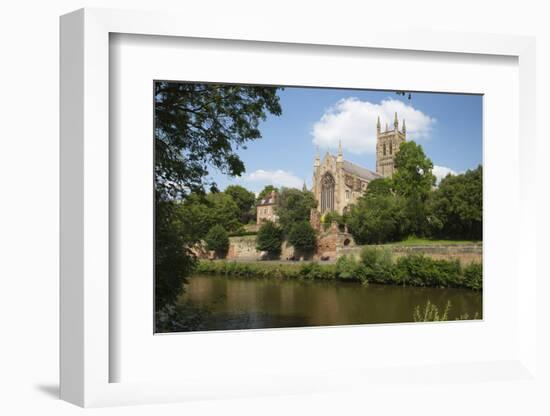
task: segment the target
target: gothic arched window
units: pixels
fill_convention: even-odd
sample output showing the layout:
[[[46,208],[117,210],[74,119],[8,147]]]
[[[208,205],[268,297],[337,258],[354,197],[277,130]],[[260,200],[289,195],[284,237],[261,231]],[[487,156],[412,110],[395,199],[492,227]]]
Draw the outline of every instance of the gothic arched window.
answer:
[[[386,156],[386,145],[384,142],[383,147],[383,155]]]
[[[321,183],[321,213],[329,212],[330,211],[334,211],[335,182],[334,178],[331,174],[327,172],[322,178]]]

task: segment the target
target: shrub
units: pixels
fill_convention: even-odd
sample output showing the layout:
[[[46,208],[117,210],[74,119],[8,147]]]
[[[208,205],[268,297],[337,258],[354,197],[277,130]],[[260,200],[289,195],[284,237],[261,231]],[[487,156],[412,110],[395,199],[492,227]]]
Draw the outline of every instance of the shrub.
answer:
[[[480,264],[474,263],[462,269],[457,261],[437,260],[420,255],[403,256],[394,263],[389,250],[369,248],[362,251],[360,260],[345,256],[340,257],[335,264],[321,264],[314,262],[308,262],[281,264],[254,262],[249,263],[220,261],[199,261],[196,269],[197,273],[204,273],[221,275],[229,277],[233,276],[244,277],[297,278],[316,280],[353,280],[365,283],[400,284],[413,286],[460,287],[482,290],[482,272]]]
[[[205,238],[206,245],[207,249],[215,252],[216,256],[220,258],[224,258],[227,254],[229,247],[229,239],[227,231],[222,226],[218,224],[213,226],[208,232]]]
[[[364,247],[361,251],[360,253],[360,257],[361,261],[365,266],[370,267],[374,267],[378,260],[380,255],[380,250],[374,247]]]
[[[397,281],[404,285],[423,286],[437,286],[441,287],[456,286],[461,278],[461,271],[459,261],[436,260],[423,255],[414,254],[401,257],[397,260],[396,267],[396,273]]]
[[[360,277],[363,275],[360,265],[353,257],[349,257],[344,255],[336,260],[336,273],[339,279],[346,280],[365,280]]]
[[[390,250],[371,247],[366,247],[361,250],[360,256],[362,267],[362,280],[371,281],[377,283],[393,283],[395,279],[394,266]]]
[[[301,251],[307,253],[311,253],[315,249],[316,245],[316,236],[315,231],[312,227],[309,222],[303,221],[293,225],[290,230],[288,237],[288,241],[296,250]]]
[[[270,257],[278,257],[281,252],[281,247],[283,239],[282,231],[277,225],[270,221],[265,221],[267,222],[263,223],[258,232],[256,239],[256,246],[257,250],[267,252]]]
[[[326,280],[330,280],[335,278],[335,270],[334,266],[330,265],[326,265],[322,266],[314,262],[309,263],[305,263],[300,267],[299,276],[303,278],[310,279]]]
[[[338,212],[332,211],[325,213],[322,219],[323,230],[328,230],[334,220],[335,221],[337,222],[338,226],[340,226],[344,224],[342,214],[341,216]]]
[[[463,274],[464,282],[464,286],[473,289],[478,290],[482,289],[482,285],[483,281],[482,276],[482,264],[478,263],[472,263],[464,268]]]

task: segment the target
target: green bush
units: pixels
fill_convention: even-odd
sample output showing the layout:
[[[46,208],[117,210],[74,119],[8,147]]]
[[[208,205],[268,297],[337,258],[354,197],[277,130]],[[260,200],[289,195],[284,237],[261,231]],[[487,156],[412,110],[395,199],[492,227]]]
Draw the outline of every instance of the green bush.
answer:
[[[308,221],[303,221],[293,225],[290,230],[288,237],[288,241],[294,248],[300,252],[308,253],[312,253],[316,246],[316,236],[315,231]]]
[[[373,247],[365,247],[361,250],[360,255],[361,262],[366,266],[369,267],[374,267],[378,260],[379,259],[381,250],[377,248]]]
[[[390,250],[371,247],[366,247],[361,250],[360,256],[362,267],[362,276],[363,280],[371,281],[372,282],[385,284],[390,283],[395,283],[395,279],[394,266]]]
[[[306,279],[317,280],[332,280],[336,278],[334,265],[324,265],[322,266],[315,262],[310,263],[306,263],[300,266],[299,276]]]
[[[473,289],[478,290],[482,289],[482,285],[483,281],[482,276],[482,264],[478,263],[472,263],[465,267],[463,272],[464,280],[464,286]]]
[[[277,225],[270,221],[266,221],[260,228],[257,235],[256,240],[256,246],[257,250],[267,252],[270,257],[278,257],[281,252],[281,248],[283,240],[283,234],[281,229]]]
[[[322,220],[323,230],[328,230],[334,220],[335,221],[337,222],[338,226],[340,226],[344,224],[343,217],[339,213],[334,211],[330,211],[323,215]]]
[[[344,255],[336,260],[336,273],[339,279],[344,280],[362,280],[363,271],[361,269],[360,265],[353,257],[349,257]]]
[[[419,286],[431,286],[442,287],[457,286],[461,279],[461,270],[459,261],[440,260],[436,260],[423,255],[414,254],[400,257],[396,263],[396,277],[398,282],[404,285]]]
[[[368,247],[361,252],[360,260],[345,256],[340,257],[335,264],[321,264],[314,262],[286,263],[282,264],[255,262],[199,261],[196,269],[197,273],[242,277],[296,278],[312,280],[338,280],[359,281],[365,283],[396,284],[425,287],[459,287],[477,290],[482,290],[482,268],[480,264],[474,263],[462,268],[457,261],[437,260],[421,255],[406,255],[394,262],[390,250]]]
[[[218,258],[224,258],[227,254],[229,247],[229,239],[227,231],[222,226],[218,224],[213,226],[208,232],[205,238],[206,246],[208,250],[213,250]]]

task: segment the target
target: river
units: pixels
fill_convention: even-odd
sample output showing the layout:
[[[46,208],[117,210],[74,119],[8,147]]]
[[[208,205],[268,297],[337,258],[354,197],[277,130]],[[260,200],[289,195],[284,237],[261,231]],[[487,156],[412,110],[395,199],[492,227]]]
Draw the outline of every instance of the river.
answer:
[[[210,310],[200,330],[219,330],[293,327],[359,324],[412,322],[414,309],[417,305],[424,306],[428,300],[439,307],[442,312],[448,302],[452,302],[448,318],[452,320],[466,313],[472,318],[477,314],[481,319],[482,309],[482,293],[464,289],[421,288],[371,284],[365,287],[359,283],[332,281],[314,281],[244,278],[196,275],[190,278],[185,293],[179,300]]]

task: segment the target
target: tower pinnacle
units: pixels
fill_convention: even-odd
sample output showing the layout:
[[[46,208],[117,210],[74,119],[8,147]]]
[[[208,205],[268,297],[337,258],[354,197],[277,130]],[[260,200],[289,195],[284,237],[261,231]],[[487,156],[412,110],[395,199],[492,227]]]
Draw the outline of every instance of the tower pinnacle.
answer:
[[[337,162],[342,162],[343,160],[343,153],[341,141],[340,139],[339,143],[338,154],[337,158]]]
[[[314,163],[314,167],[316,168],[320,166],[320,161],[319,148],[317,145],[315,159]]]
[[[395,112],[394,125],[395,130],[399,129],[398,128],[398,119],[397,112]]]
[[[406,131],[406,126],[405,119],[403,119],[402,133],[403,132],[405,135]]]

